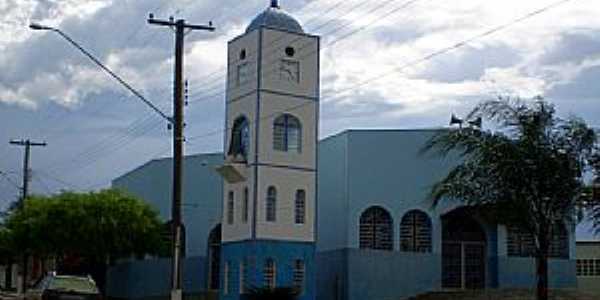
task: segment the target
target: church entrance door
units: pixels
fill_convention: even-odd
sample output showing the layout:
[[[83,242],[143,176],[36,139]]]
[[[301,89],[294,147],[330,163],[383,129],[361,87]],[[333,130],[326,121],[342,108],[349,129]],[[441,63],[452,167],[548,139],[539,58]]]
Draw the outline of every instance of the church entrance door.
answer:
[[[471,218],[463,215],[459,217],[455,216],[446,216],[442,218],[443,233],[442,256],[442,287],[448,289],[481,289],[485,288],[486,258],[486,240],[485,233],[479,224]]]

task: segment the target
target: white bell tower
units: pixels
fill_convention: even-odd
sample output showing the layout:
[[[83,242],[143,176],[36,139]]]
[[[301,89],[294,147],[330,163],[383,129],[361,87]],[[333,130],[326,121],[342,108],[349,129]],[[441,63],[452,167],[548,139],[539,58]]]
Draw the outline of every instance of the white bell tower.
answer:
[[[249,287],[293,287],[299,290],[302,299],[314,299],[314,280],[315,276],[314,253],[316,214],[317,150],[319,99],[319,38],[305,33],[297,21],[281,9],[278,1],[272,0],[270,6],[253,20],[244,34],[229,42],[226,110],[225,165],[219,169],[225,179],[222,222],[221,299],[238,299]]]

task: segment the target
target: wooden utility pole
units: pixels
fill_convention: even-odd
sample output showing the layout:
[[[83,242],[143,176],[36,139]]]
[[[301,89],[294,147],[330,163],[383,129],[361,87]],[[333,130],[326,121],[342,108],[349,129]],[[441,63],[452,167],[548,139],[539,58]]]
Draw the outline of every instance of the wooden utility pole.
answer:
[[[31,141],[28,139],[26,140],[12,140],[9,142],[11,145],[15,145],[25,147],[25,152],[23,166],[23,173],[22,194],[20,199],[18,203],[18,209],[23,210],[25,206],[25,202],[28,195],[29,190],[30,170],[29,166],[30,162],[30,147],[35,146],[45,147],[47,144],[44,142],[40,143]],[[22,292],[25,293],[27,289],[28,263],[28,257],[26,252],[23,258],[22,281]]]
[[[212,31],[216,30],[212,26],[186,24],[185,20],[181,19],[176,21],[172,18],[169,20],[156,20],[151,13],[148,20],[148,24],[164,26],[175,28],[175,50],[174,99],[173,134],[173,153],[174,157],[173,164],[172,216],[172,234],[173,238],[172,249],[173,256],[172,263],[171,286],[171,300],[182,300],[182,269],[181,264],[182,214],[183,172],[184,142],[184,94],[183,75],[184,45],[185,31],[199,30]]]

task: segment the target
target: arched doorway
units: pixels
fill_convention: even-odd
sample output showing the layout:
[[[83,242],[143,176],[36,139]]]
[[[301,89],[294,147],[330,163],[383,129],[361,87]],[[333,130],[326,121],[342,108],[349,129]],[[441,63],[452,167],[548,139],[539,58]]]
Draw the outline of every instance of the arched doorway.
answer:
[[[442,240],[442,287],[448,289],[481,289],[485,288],[486,278],[486,235],[481,225],[466,213],[450,213],[442,217],[442,225],[443,229]]]
[[[207,256],[208,260],[208,267],[207,286],[208,290],[220,290],[220,266],[221,244],[221,225],[219,224],[212,229],[209,235],[208,240],[208,252]]]

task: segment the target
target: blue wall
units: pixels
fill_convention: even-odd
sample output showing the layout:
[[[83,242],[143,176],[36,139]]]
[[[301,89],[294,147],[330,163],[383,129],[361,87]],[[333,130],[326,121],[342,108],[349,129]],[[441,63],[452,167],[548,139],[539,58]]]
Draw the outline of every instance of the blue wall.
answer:
[[[399,249],[399,224],[403,215],[411,209],[419,209],[429,214],[434,226],[434,252],[439,252],[441,247],[435,243],[440,240],[441,234],[438,230],[442,227],[436,224],[437,214],[431,210],[431,203],[427,201],[431,186],[448,172],[455,161],[450,161],[434,157],[421,156],[419,152],[425,143],[435,132],[431,130],[364,130],[360,131],[348,131],[348,154],[347,171],[349,209],[345,211],[349,214],[348,248],[358,248],[358,232],[360,215],[370,206],[379,205],[387,209],[394,219],[394,249]]]
[[[225,243],[222,247],[221,276],[221,284],[223,285],[225,275],[223,270],[226,262],[229,262],[229,289],[227,295],[220,291],[220,299],[225,300],[230,300],[239,299],[240,295],[240,264],[246,259],[249,261],[248,266],[249,270],[247,278],[250,286],[261,286],[264,281],[263,272],[265,261],[269,258],[274,259],[276,266],[276,287],[291,287],[293,283],[293,272],[294,260],[301,259],[305,261],[305,284],[304,291],[298,300],[315,300],[315,247],[313,243],[255,240],[257,241],[249,241]]]
[[[170,292],[171,259],[151,259],[145,260],[133,261],[119,264],[109,269],[108,273],[107,290],[107,295],[111,297],[127,299],[136,299],[152,297],[168,296]],[[191,257],[183,260],[183,287],[184,293],[198,293],[204,291],[206,286],[206,261],[205,257]]]
[[[339,300],[344,299],[353,300],[376,299],[401,299],[434,290],[441,290],[441,259],[440,255],[427,254],[354,249],[344,249],[317,253],[317,300]]]
[[[207,252],[207,241],[210,231],[221,221],[222,185],[222,179],[215,170],[216,166],[221,165],[223,161],[222,153],[215,154],[204,154],[187,156],[184,161],[183,219],[186,228],[186,253],[188,257],[197,256],[205,256]],[[163,221],[171,220],[172,166],[172,159],[166,158],[151,161],[144,165],[114,180],[112,184],[114,188],[121,188],[142,199],[158,210]]]
[[[348,287],[348,268],[347,249],[339,249],[335,250],[322,252],[317,252],[316,257],[316,264],[317,268],[316,279],[316,300],[332,300],[347,299]]]
[[[498,257],[498,282],[499,288],[530,288],[534,287],[536,283],[535,266],[535,259],[531,258],[515,257]],[[574,260],[558,259],[549,259],[549,284],[551,288],[577,288],[576,269],[576,264]]]
[[[347,174],[347,135],[344,133],[322,140],[319,144],[318,179],[318,195],[317,234],[317,252],[345,248],[348,244],[348,220],[347,207],[348,203]],[[327,224],[320,227],[318,224]]]

